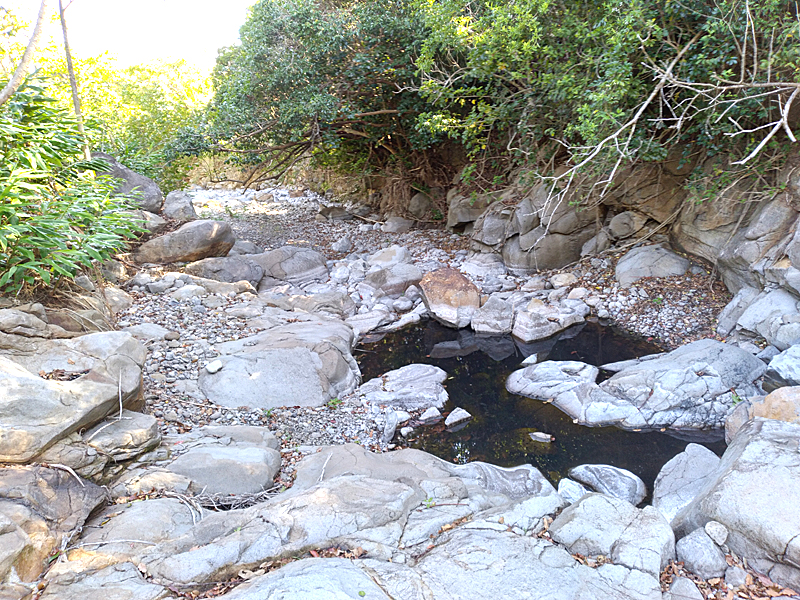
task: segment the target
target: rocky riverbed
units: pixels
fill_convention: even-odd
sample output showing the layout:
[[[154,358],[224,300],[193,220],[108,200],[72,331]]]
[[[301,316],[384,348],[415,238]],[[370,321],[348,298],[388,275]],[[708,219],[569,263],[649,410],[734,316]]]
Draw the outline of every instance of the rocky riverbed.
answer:
[[[112,286],[84,279],[79,283],[105,301],[82,311],[6,301],[0,311],[0,375],[5,393],[0,432],[0,597],[142,599],[184,597],[450,600],[489,594],[505,597],[642,599],[798,597],[800,521],[792,503],[799,493],[800,388],[782,387],[765,398],[762,378],[794,384],[791,349],[776,347],[794,329],[790,320],[757,337],[773,313],[739,310],[708,267],[676,253],[657,235],[559,269],[524,276],[509,272],[498,254],[477,252],[474,237],[418,227],[402,218],[381,219],[360,206],[337,206],[307,191],[277,189],[197,190],[170,193],[159,215],[140,213],[153,234],[127,260],[104,266]],[[403,446],[404,431],[444,420],[449,428],[469,422],[465,411],[444,414],[448,373],[430,365],[412,364],[364,382],[352,353],[371,339],[428,318],[482,336],[505,335],[521,363],[505,384],[512,392],[552,403],[580,424],[690,431],[724,430],[730,445],[722,458],[693,443],[663,466],[652,491],[634,474],[611,465],[579,465],[555,486],[529,464],[507,469],[479,462],[454,464]],[[615,375],[598,384],[598,369],[580,362],[546,360],[549,341],[588,320],[611,322],[659,342],[665,353],[602,367]],[[637,507],[651,491],[653,506]]]

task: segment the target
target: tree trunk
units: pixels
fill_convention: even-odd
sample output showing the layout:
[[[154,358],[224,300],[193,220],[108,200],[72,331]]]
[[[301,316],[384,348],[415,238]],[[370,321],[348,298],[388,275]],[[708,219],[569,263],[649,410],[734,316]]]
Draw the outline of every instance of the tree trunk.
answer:
[[[42,28],[47,10],[47,4],[48,0],[42,0],[33,33],[20,62],[7,85],[0,92],[0,107],[10,99],[20,86],[26,75],[41,35]]]
[[[75,73],[68,41],[67,29],[64,12],[65,10],[62,0],[59,0],[59,14],[63,36],[66,60],[72,95],[74,110],[78,123],[78,129],[83,141],[83,151],[85,160],[90,160],[91,156],[87,139],[85,133],[80,101]]]

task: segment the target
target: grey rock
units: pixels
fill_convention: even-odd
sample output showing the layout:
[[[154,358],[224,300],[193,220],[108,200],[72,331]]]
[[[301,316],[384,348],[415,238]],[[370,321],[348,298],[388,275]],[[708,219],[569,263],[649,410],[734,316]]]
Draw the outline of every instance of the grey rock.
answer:
[[[204,369],[200,371],[198,381],[200,388],[207,398],[223,406],[234,408],[244,405],[266,409],[282,406],[318,406],[355,389],[360,379],[360,372],[351,352],[354,340],[353,330],[341,321],[316,315],[310,315],[267,308],[261,323],[266,328],[261,333],[234,341],[216,344],[223,367],[218,373],[209,373]]]
[[[392,315],[388,309],[377,309],[348,317],[345,321],[353,330],[356,337],[359,337],[384,325],[392,322]]]
[[[796,386],[800,385],[800,343],[789,347],[775,356],[769,363],[766,376],[784,386]]]
[[[750,304],[756,299],[759,294],[759,290],[748,286],[744,286],[737,292],[733,298],[720,313],[718,317],[717,333],[722,336],[728,336],[734,329],[738,321],[742,316]]]
[[[131,335],[137,339],[144,341],[153,340],[164,340],[166,335],[170,332],[170,330],[155,323],[146,322],[126,327],[121,330]]]
[[[256,254],[262,254],[264,250],[252,242],[245,240],[236,240],[235,244],[228,253],[227,256],[236,256]]]
[[[726,543],[729,532],[725,526],[718,522],[714,521],[710,521],[704,525],[704,530],[709,537],[713,540],[716,545],[721,547]]]
[[[461,272],[474,277],[503,276],[507,273],[507,269],[503,263],[502,258],[499,254],[491,253],[474,253],[466,258],[459,268]]]
[[[161,435],[158,423],[155,417],[137,412],[123,410],[119,418],[113,418],[107,422],[99,424],[82,435],[87,444],[115,462],[119,462],[132,459],[158,446],[161,440]]]
[[[335,252],[344,253],[350,252],[353,247],[353,242],[349,236],[345,235],[331,245],[331,249]]]
[[[110,309],[111,313],[115,315],[128,309],[133,305],[133,297],[122,290],[111,285],[108,285],[103,288],[102,293],[103,298]]]
[[[746,585],[747,577],[747,571],[746,571],[740,567],[733,566],[726,569],[725,576],[725,580],[727,585],[734,588]]]
[[[782,585],[796,589],[800,586],[800,570],[796,566],[800,561],[800,514],[795,508],[797,496],[800,492],[800,425],[781,421],[756,417],[742,427],[728,447],[713,478],[686,508],[672,522],[677,535],[685,535],[713,520],[725,526],[730,531],[726,542],[731,551],[746,559],[751,566]]]
[[[637,247],[631,250],[618,261],[615,274],[622,287],[628,287],[637,280],[647,277],[661,278],[684,274],[688,269],[690,265],[689,261],[667,248],[657,245]]]
[[[17,309],[0,309],[0,331],[10,335],[18,335],[28,337],[49,337],[47,329],[47,322],[33,315]]]
[[[142,228],[145,233],[153,236],[161,234],[167,227],[168,223],[165,219],[158,215],[145,210],[132,210],[127,212],[138,227]]]
[[[723,576],[728,566],[723,553],[701,527],[679,540],[676,546],[677,559],[683,562],[686,568],[703,579],[707,579]]]
[[[235,240],[230,225],[222,221],[204,220],[198,220],[187,223],[175,231],[150,240],[141,245],[134,255],[134,259],[140,263],[157,263],[162,264],[174,262],[189,262],[216,256],[225,256],[234,244]]]
[[[461,424],[466,422],[472,419],[472,415],[467,411],[459,407],[457,407],[451,412],[445,420],[445,426],[449,428],[454,427]]]
[[[432,365],[416,364],[411,364],[386,373],[381,377],[372,379],[359,387],[356,393],[364,398],[370,403],[378,405],[384,405],[408,411],[426,409],[430,407],[442,408],[449,398],[442,384],[447,379],[447,373],[441,369]]]
[[[422,278],[423,274],[417,266],[406,263],[399,263],[367,274],[363,283],[368,285],[375,290],[380,290],[383,294],[392,298],[397,298],[403,294],[409,286],[418,284]]]
[[[162,210],[162,214],[167,218],[182,222],[186,222],[194,220],[198,218],[192,203],[192,197],[189,193],[182,191],[176,190],[167,194]]]
[[[435,423],[441,420],[442,416],[439,410],[436,407],[432,406],[424,410],[424,412],[420,415],[419,420],[424,424],[430,424]]]
[[[500,335],[509,333],[513,330],[514,314],[512,305],[498,296],[492,295],[486,303],[474,312],[471,322],[471,327],[475,332],[493,335]]]
[[[589,493],[564,510],[554,521],[548,530],[555,541],[564,544],[570,552],[594,557],[600,555],[609,557],[614,563],[646,572],[658,578],[661,571],[675,556],[675,539],[671,528],[661,514],[651,506],[639,510],[627,501],[599,494]]]
[[[567,502],[571,504],[578,501],[585,495],[591,491],[581,484],[571,479],[565,477],[559,481],[557,491]]]
[[[187,264],[184,269],[186,273],[207,279],[230,283],[241,281],[246,281],[257,287],[264,275],[264,269],[249,257],[258,255],[248,255],[246,256],[232,256],[207,258]]]
[[[786,350],[800,335],[800,322],[797,298],[782,288],[769,291],[764,291],[753,301],[749,305],[739,318],[736,325],[737,330],[742,330],[756,336],[761,336],[780,350]]]
[[[460,228],[467,224],[475,222],[482,214],[489,204],[490,199],[488,196],[482,195],[476,198],[471,198],[461,195],[454,195],[448,194],[448,202],[449,202],[446,227],[450,229]]]
[[[639,477],[627,470],[609,465],[595,464],[597,465],[585,464],[570,469],[569,473],[570,477],[596,491],[609,496],[627,501],[633,505],[636,505],[643,501],[647,494],[647,490],[643,481]]]
[[[414,222],[410,220],[395,216],[396,217],[389,217],[383,225],[382,224],[381,230],[386,233],[406,233],[412,229]]]
[[[398,245],[393,245],[371,255],[367,260],[367,264],[371,267],[376,266],[382,268],[387,268],[400,263],[407,263],[411,262],[410,254],[406,248]]]
[[[705,600],[705,596],[702,594],[693,581],[685,577],[676,577],[670,586],[669,591],[664,594],[664,600]]]
[[[584,322],[584,317],[579,313],[565,306],[557,306],[546,304],[537,298],[533,298],[525,309],[516,313],[512,330],[513,336],[525,342],[537,341],[548,338],[571,326]]]
[[[83,600],[94,597],[101,589],[104,600],[161,600],[171,596],[169,590],[159,585],[149,582],[144,578],[135,565],[129,562],[125,562],[103,568],[97,571],[93,571],[77,573],[68,573],[49,578],[48,584],[40,598],[56,600]]]
[[[608,230],[611,238],[615,240],[628,238],[634,235],[642,229],[647,220],[647,216],[633,211],[625,211],[614,216],[609,223]]]
[[[99,152],[92,152],[92,158],[101,158],[109,164],[109,170],[98,174],[110,176],[120,180],[114,191],[116,194],[134,197],[138,205],[144,210],[155,213],[159,212],[164,198],[161,191],[153,180],[132,170],[118,162],[113,156]]]
[[[272,482],[281,465],[280,453],[273,449],[251,444],[238,444],[222,445],[210,443],[193,447],[170,464],[168,469],[191,480],[190,489],[193,493],[224,494],[240,494],[257,493],[272,486]]]
[[[433,203],[428,195],[418,191],[409,201],[408,208],[409,213],[418,219],[424,219],[427,215],[429,210],[433,207]]]
[[[671,459],[663,466],[655,480],[652,503],[670,523],[677,514],[693,500],[713,476],[719,464],[720,458],[710,450],[698,444],[691,443],[686,446],[685,450]]]
[[[329,275],[325,258],[319,253],[310,249],[293,246],[286,246],[261,254],[248,256],[248,258],[261,266],[267,276],[294,284],[299,285],[314,281],[325,281]]]
[[[28,462],[59,440],[80,429],[92,426],[110,413],[118,411],[120,399],[127,405],[137,401],[141,392],[141,370],[145,357],[144,348],[128,333],[110,332],[85,335],[71,340],[40,341],[31,354],[13,354],[13,360],[0,355],[0,385],[4,390],[3,420],[0,424],[0,461],[19,463]],[[85,375],[70,381],[46,380],[34,373],[50,372],[58,369],[68,372],[90,371]]]

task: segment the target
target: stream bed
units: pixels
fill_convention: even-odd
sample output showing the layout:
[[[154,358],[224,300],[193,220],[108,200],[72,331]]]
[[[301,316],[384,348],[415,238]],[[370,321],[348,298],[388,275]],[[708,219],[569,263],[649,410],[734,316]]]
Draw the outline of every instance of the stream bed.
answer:
[[[509,393],[505,388],[505,380],[530,354],[537,354],[538,360],[576,360],[598,365],[660,352],[661,348],[644,339],[628,335],[608,326],[588,322],[547,340],[526,344],[511,337],[480,337],[470,330],[449,329],[432,320],[407,329],[387,335],[376,341],[364,340],[357,355],[364,381],[411,363],[433,364],[445,370],[449,377],[445,383],[450,399],[442,413],[460,406],[473,415],[472,421],[463,429],[451,433],[441,425],[417,428],[407,441],[408,446],[424,450],[452,462],[463,463],[478,460],[506,467],[527,463],[534,465],[555,484],[573,467],[585,463],[608,464],[630,470],[643,479],[651,492],[657,473],[666,462],[685,448],[687,441],[662,432],[631,432],[612,427],[592,428],[574,424],[571,418],[550,404]],[[528,434],[537,431],[554,435],[555,441],[549,444],[533,441]],[[723,440],[699,441],[720,456],[726,447]]]

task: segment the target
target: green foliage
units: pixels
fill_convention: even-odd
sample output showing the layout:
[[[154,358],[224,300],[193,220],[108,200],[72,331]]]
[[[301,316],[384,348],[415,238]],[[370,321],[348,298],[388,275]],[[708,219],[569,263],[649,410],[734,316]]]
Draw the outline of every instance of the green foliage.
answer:
[[[16,93],[0,110],[0,291],[15,293],[26,287],[55,283],[62,277],[72,278],[81,270],[106,259],[123,248],[126,240],[139,229],[123,211],[130,208],[128,199],[111,196],[115,181],[107,178],[95,179],[93,170],[106,166],[95,161],[82,161],[82,142],[73,114],[44,93],[43,87],[29,84]]]
[[[262,0],[254,5],[240,33],[241,45],[221,51],[213,76],[216,90],[211,113],[213,139],[237,150],[240,163],[257,164],[266,160],[265,166],[278,170],[289,164],[292,158],[308,151],[317,164],[360,173],[389,168],[409,169],[420,154],[440,140],[440,135],[415,128],[416,115],[432,107],[416,92],[419,82],[414,61],[427,32],[406,0],[391,0],[380,3],[366,1]]]

